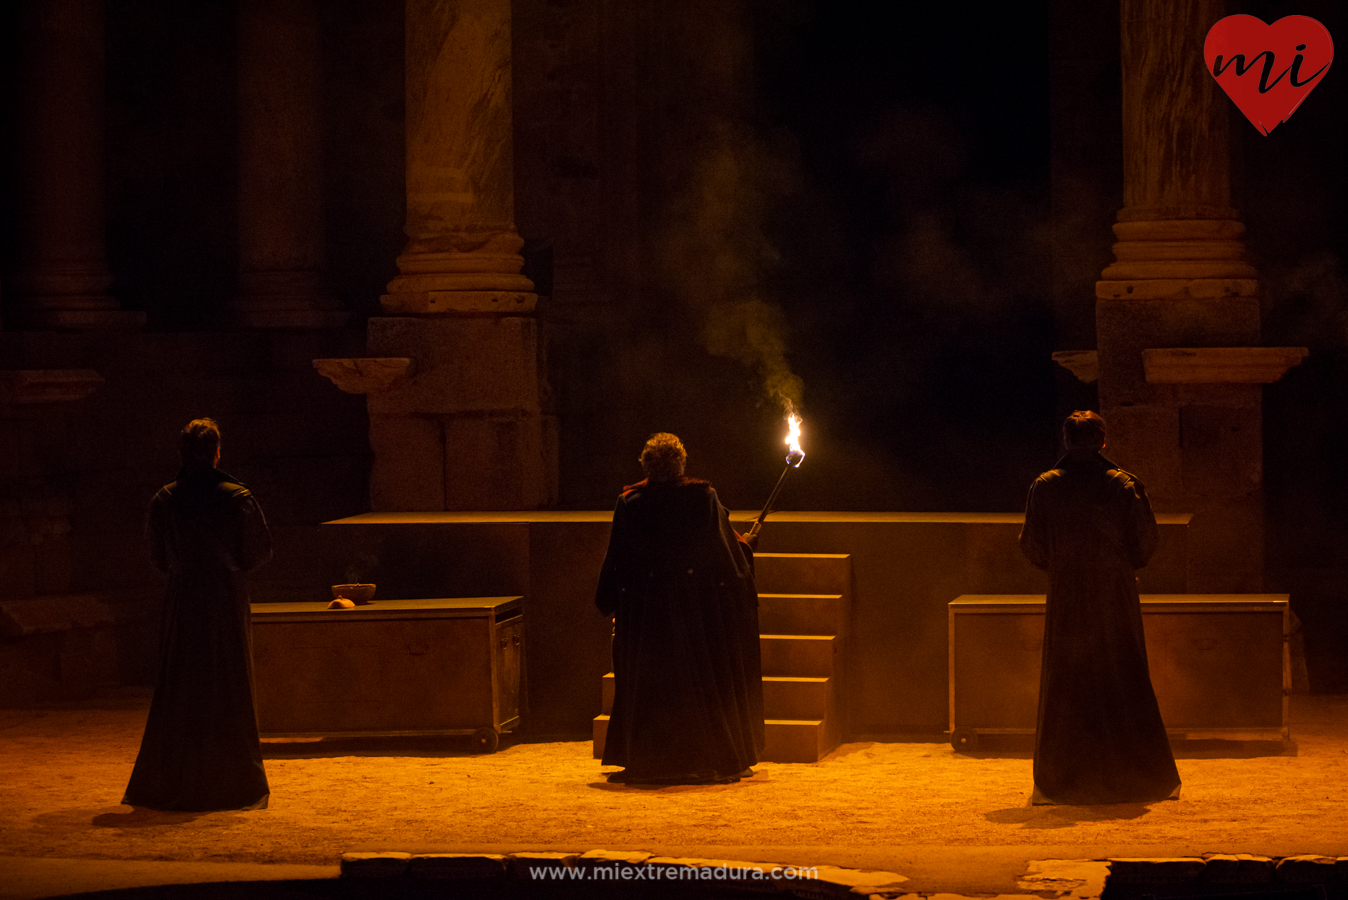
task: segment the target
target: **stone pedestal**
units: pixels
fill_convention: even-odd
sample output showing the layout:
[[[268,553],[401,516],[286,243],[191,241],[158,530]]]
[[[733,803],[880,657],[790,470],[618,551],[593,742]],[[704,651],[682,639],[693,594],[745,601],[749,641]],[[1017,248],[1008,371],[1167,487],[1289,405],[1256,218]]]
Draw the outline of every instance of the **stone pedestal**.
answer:
[[[513,222],[510,0],[408,0],[406,10],[407,162],[407,246],[398,259],[399,271],[381,300],[386,317],[369,320],[370,356],[415,359],[415,376],[369,395],[370,439],[375,458],[370,479],[373,510],[476,510],[541,508],[556,501],[556,432],[554,420],[544,414],[540,347],[532,282],[522,275],[521,241]]]
[[[18,298],[12,319],[21,328],[77,330],[136,330],[144,326],[145,313],[122,310],[109,291],[113,280],[107,264],[105,240],[104,109],[104,13],[102,0],[28,0],[21,15],[23,57],[19,107],[19,192],[21,246],[19,272],[9,287]]]
[[[341,327],[351,318],[324,289],[324,223],[320,107],[321,66],[318,0],[241,0],[238,11],[239,39],[238,103],[239,115],[239,292],[229,316],[236,326],[266,328],[314,328]]]
[[[1281,353],[1281,368],[1260,349],[1259,288],[1256,270],[1245,260],[1244,227],[1229,200],[1228,101],[1200,63],[1203,35],[1225,13],[1223,0],[1123,0],[1121,43],[1123,89],[1124,208],[1118,213],[1114,263],[1105,268],[1095,288],[1100,408],[1109,425],[1106,455],[1142,478],[1158,512],[1192,512],[1189,590],[1205,592],[1258,591],[1263,585],[1261,382],[1275,379],[1301,355]]]

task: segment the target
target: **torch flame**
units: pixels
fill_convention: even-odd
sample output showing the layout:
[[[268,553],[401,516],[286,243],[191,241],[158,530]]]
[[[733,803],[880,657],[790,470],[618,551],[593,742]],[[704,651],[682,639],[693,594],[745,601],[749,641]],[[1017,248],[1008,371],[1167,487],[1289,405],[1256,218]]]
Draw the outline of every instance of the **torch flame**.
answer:
[[[788,465],[798,467],[806,456],[800,446],[800,430],[801,418],[792,410],[788,415],[789,432],[785,442],[789,449],[786,460]]]

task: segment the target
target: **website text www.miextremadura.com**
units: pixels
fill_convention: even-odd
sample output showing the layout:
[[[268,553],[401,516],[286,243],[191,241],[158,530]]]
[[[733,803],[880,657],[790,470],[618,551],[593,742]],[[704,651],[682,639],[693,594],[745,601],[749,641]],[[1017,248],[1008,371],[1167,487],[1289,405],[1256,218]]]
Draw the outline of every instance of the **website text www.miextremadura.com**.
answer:
[[[583,867],[570,867],[559,865],[529,867],[530,878],[537,880],[642,881],[726,881],[809,880],[818,878],[817,867],[738,865],[697,866],[675,865],[647,865],[642,866],[622,865]]]

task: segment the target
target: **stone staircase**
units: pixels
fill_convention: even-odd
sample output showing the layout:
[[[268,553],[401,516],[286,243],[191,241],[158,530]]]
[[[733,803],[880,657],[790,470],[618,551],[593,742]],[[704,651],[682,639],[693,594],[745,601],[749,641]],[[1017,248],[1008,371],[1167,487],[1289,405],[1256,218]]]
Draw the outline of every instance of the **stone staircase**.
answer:
[[[763,762],[817,762],[839,745],[843,733],[841,687],[846,680],[846,647],[850,620],[851,586],[851,560],[848,554],[785,554],[759,553],[754,560],[758,591],[766,738]],[[594,758],[601,758],[614,694],[614,676],[610,671],[602,680],[602,713],[593,720]]]

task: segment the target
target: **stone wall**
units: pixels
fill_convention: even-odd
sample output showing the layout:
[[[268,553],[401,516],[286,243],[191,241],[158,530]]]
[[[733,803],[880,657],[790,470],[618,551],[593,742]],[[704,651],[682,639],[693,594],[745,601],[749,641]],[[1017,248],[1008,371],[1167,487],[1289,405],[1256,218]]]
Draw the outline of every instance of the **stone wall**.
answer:
[[[312,369],[312,358],[346,355],[364,339],[358,330],[302,333],[126,334],[0,333],[0,354],[9,372],[92,372],[103,378],[85,398],[26,402],[32,394],[11,390],[0,408],[0,601],[0,704],[33,703],[87,693],[99,683],[144,682],[153,679],[158,600],[163,581],[148,563],[143,537],[144,517],[151,495],[177,472],[176,435],[188,420],[204,415],[218,419],[223,433],[222,468],[249,485],[260,500],[281,548],[289,545],[287,535],[325,520],[367,509],[366,486],[369,453],[362,399],[337,391]],[[272,566],[283,572],[290,564],[282,552]]]

